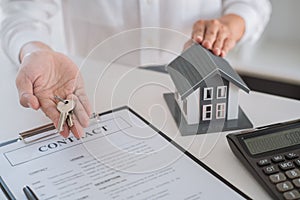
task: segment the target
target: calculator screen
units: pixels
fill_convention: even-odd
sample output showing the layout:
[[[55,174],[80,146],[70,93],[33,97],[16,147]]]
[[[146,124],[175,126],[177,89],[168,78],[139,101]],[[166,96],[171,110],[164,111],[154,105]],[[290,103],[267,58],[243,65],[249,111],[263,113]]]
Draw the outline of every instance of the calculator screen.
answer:
[[[291,129],[272,133],[245,139],[244,142],[246,145],[250,153],[253,155],[270,151],[278,149],[292,146],[300,144],[300,129],[299,127],[297,128]]]

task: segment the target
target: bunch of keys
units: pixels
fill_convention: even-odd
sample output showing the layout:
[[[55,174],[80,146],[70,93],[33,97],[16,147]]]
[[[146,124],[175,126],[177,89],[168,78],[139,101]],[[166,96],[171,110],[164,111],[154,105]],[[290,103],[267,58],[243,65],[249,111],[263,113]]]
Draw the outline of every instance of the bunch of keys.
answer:
[[[57,105],[57,109],[60,113],[60,116],[57,129],[59,133],[60,132],[63,131],[63,126],[66,121],[69,127],[71,127],[74,125],[72,120],[73,110],[75,107],[75,102],[72,100],[65,100],[57,96],[54,97],[59,100],[58,104]]]

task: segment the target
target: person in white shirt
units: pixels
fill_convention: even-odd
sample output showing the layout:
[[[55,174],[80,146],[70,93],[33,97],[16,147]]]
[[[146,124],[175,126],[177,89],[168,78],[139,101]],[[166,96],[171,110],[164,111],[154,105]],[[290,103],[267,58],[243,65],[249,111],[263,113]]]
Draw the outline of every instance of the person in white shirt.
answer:
[[[67,47],[70,54],[83,56],[88,54],[97,44],[109,37],[120,32],[136,28],[154,27],[171,29],[190,36],[191,40],[187,44],[191,41],[196,42],[212,51],[215,55],[225,57],[230,50],[238,43],[244,44],[254,42],[260,37],[269,19],[271,12],[271,6],[268,0],[155,0],[72,0],[61,1]],[[88,99],[85,93],[82,78],[78,75],[79,69],[67,56],[52,49],[50,39],[51,28],[46,22],[56,13],[58,3],[53,0],[36,1],[32,0],[3,0],[1,6],[5,15],[1,29],[1,38],[3,49],[12,61],[20,66],[16,81],[21,105],[37,110],[41,109],[54,123],[57,128],[59,113],[56,108],[57,99],[53,97],[57,95],[65,99],[74,99],[76,103],[74,119],[74,125],[71,130],[76,137],[80,137],[83,132],[82,128],[88,126],[88,122],[91,111]],[[66,138],[69,134],[70,128],[66,124],[61,134]]]

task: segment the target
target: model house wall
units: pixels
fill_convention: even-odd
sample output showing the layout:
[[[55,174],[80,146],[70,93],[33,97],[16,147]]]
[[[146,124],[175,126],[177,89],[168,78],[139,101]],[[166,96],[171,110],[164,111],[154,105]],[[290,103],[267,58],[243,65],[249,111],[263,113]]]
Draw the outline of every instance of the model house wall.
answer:
[[[229,83],[228,103],[228,115],[227,119],[230,120],[234,119],[238,119],[238,115],[239,109],[238,107],[239,103],[239,98],[238,100],[239,94],[239,88],[235,85],[231,83]]]
[[[181,96],[180,95],[177,91],[174,94],[174,96],[179,107],[186,121],[190,124],[194,124],[199,123],[199,103],[200,105],[199,98],[199,88],[191,94],[189,96],[182,100]]]
[[[217,74],[214,76],[209,78],[207,82],[203,84],[188,96],[186,98],[182,99],[179,93],[176,91],[174,96],[181,111],[184,117],[188,124],[196,124],[203,123],[211,121],[224,120],[229,119],[237,119],[238,113],[238,96],[239,88],[219,76],[221,75]],[[231,99],[233,100],[231,103],[228,96],[232,95]],[[231,109],[233,113],[230,113],[229,109]],[[210,83],[207,86],[206,83]]]
[[[220,57],[216,56],[198,44],[194,44],[168,65],[167,69],[176,87],[175,98],[178,106],[188,125],[199,124],[207,124],[213,121],[218,122],[238,119],[239,115],[239,106],[238,97],[239,89],[249,92],[250,91],[239,75],[235,72],[227,61]]]
[[[200,88],[199,88],[196,90],[186,98],[187,104],[187,115],[186,119],[189,124],[195,124],[199,123],[200,113],[199,114],[200,106],[199,108],[200,104],[199,98],[200,96]]]
[[[223,120],[227,118],[227,114],[228,92],[228,87],[229,83],[226,79],[222,78],[220,73],[216,73],[216,74],[212,76],[207,78],[200,86],[201,87],[200,92],[200,118],[198,123],[203,123],[211,121]]]

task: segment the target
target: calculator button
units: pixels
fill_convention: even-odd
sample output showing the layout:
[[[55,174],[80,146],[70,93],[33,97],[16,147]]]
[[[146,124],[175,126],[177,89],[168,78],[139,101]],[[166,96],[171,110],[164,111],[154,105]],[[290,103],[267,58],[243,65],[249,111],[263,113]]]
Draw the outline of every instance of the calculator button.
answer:
[[[294,165],[292,161],[287,161],[289,162],[284,162],[279,164],[279,167],[283,170],[287,170],[295,168],[294,167]]]
[[[294,161],[296,165],[300,167],[300,159],[298,159]]]
[[[282,173],[279,173],[271,175],[269,177],[271,181],[271,182],[276,183],[282,182],[286,180],[286,176]]]
[[[299,199],[300,197],[300,193],[296,190],[293,190],[286,192],[283,194],[285,199],[288,200],[292,200]]]
[[[267,159],[262,159],[257,162],[258,165],[261,166],[269,165],[271,163],[269,159],[265,158]]]
[[[277,173],[279,170],[277,166],[272,165],[270,166],[264,167],[263,169],[264,173],[268,175],[271,174]]]
[[[287,171],[284,173],[291,179],[297,178],[300,177],[300,170],[298,169],[295,169]]]
[[[278,191],[283,192],[293,189],[294,187],[291,182],[287,181],[284,181],[286,182],[276,184],[276,186],[278,190]]]
[[[284,161],[285,160],[283,155],[275,155],[277,156],[273,156],[271,159],[272,161],[276,163],[279,162]]]
[[[291,181],[293,182],[295,186],[299,188],[300,186],[300,178],[298,178]]]
[[[298,154],[294,153],[295,152],[291,152],[285,155],[286,159],[294,159],[299,157]]]

